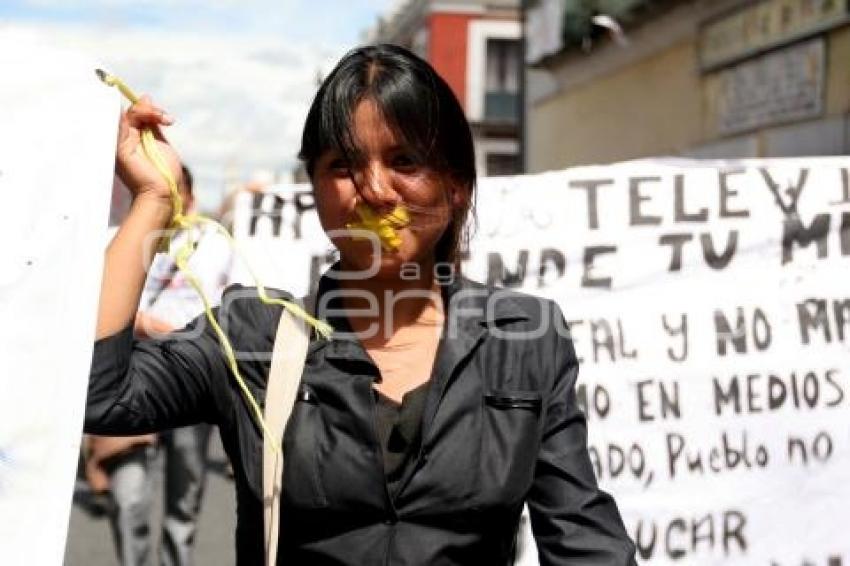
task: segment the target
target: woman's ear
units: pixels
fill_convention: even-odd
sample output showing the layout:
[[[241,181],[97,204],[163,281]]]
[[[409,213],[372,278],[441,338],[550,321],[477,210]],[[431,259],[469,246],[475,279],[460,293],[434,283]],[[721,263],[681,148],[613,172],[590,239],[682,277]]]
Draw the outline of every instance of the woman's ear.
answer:
[[[466,208],[468,204],[469,192],[463,184],[455,181],[455,182],[450,183],[450,203],[453,209]]]

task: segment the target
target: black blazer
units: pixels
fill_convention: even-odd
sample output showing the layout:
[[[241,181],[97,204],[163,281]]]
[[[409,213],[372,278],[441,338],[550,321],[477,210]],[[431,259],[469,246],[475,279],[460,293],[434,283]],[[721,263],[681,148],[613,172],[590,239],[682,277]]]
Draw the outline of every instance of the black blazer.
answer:
[[[554,302],[461,281],[445,288],[446,324],[438,351],[422,422],[422,448],[393,497],[387,492],[381,448],[376,436],[373,384],[379,373],[358,340],[339,335],[350,328],[335,299],[318,313],[337,329],[333,341],[311,339],[300,391],[284,438],[285,474],[278,563],[305,565],[509,565],[521,508],[527,502],[542,565],[633,565],[635,552],[612,498],[598,489],[587,451],[585,420],[576,403],[574,388],[579,367],[562,315]],[[85,432],[108,435],[144,433],[201,422],[217,423],[226,452],[233,463],[238,504],[237,563],[244,566],[262,564],[263,549],[261,492],[262,435],[230,372],[213,332],[202,315],[181,332],[164,340],[134,341],[131,327],[95,343],[85,422]],[[262,405],[269,361],[281,308],[260,303],[253,289],[235,285],[226,290],[216,316],[238,352],[240,369],[257,401]],[[319,286],[319,304],[332,295],[336,283],[326,275]]]

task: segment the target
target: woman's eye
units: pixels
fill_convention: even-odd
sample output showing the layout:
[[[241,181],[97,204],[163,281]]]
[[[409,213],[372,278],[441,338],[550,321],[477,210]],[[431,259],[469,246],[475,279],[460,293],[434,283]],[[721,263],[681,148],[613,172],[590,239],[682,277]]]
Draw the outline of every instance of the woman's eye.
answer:
[[[392,161],[393,166],[399,169],[405,170],[409,170],[417,167],[418,164],[416,160],[413,156],[403,154],[394,157]]]
[[[330,161],[328,168],[333,172],[337,174],[343,174],[348,175],[350,172],[350,165],[348,161],[342,158],[337,158]]]

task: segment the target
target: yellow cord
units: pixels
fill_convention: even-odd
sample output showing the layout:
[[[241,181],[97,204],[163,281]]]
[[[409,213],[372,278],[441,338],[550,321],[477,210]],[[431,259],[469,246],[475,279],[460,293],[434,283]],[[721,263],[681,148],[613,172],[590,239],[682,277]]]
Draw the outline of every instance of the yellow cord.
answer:
[[[178,190],[177,183],[170,169],[159,151],[153,131],[149,128],[144,128],[141,134],[141,143],[145,154],[169,185],[174,212],[166,236],[162,239],[158,251],[168,252],[174,233],[179,230],[185,230],[187,234],[186,240],[172,255],[177,267],[201,299],[206,317],[216,334],[227,360],[229,368],[265,437],[270,441],[274,438],[269,431],[258,403],[248,388],[239,370],[232,345],[213,314],[210,302],[204,293],[199,280],[189,267],[188,262],[194,252],[195,244],[192,229],[204,224],[211,226],[219,233],[224,236],[240,260],[244,262],[255,283],[258,296],[263,303],[271,305],[280,305],[295,316],[304,320],[314,328],[319,336],[329,339],[333,330],[326,322],[316,319],[295,302],[269,297],[256,274],[239,250],[233,238],[223,226],[214,220],[197,214],[183,214],[183,202]],[[97,68],[96,74],[106,85],[115,86],[134,105],[139,99],[128,86],[118,78]],[[274,442],[268,442],[276,454],[280,454],[280,447]]]

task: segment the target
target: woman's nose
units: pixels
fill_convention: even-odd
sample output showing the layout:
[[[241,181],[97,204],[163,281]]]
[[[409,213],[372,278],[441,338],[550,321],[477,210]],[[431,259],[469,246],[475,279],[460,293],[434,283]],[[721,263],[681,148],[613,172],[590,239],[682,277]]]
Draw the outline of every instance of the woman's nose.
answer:
[[[390,175],[379,165],[371,165],[363,171],[361,179],[357,184],[357,190],[364,203],[376,210],[382,210],[391,209],[399,204],[400,198],[393,188]]]

